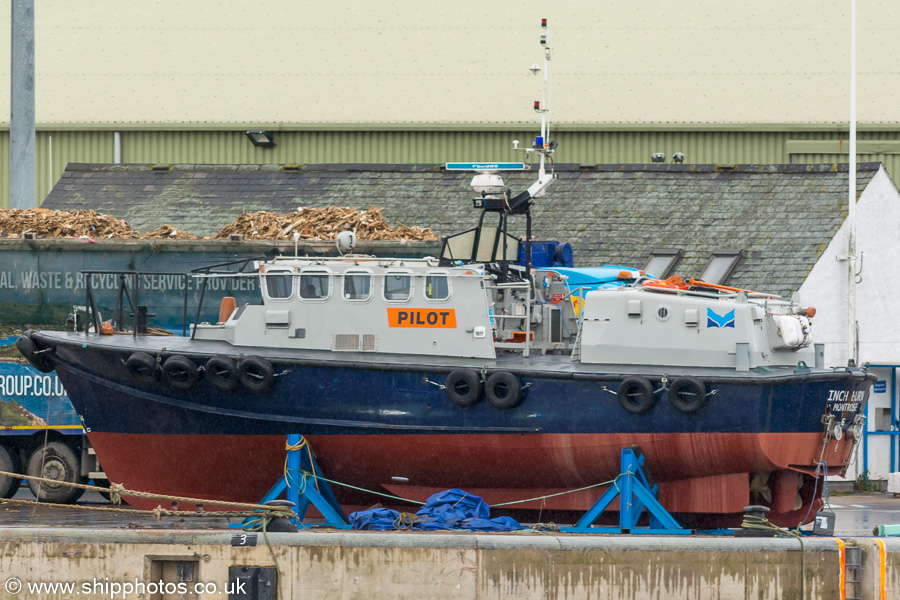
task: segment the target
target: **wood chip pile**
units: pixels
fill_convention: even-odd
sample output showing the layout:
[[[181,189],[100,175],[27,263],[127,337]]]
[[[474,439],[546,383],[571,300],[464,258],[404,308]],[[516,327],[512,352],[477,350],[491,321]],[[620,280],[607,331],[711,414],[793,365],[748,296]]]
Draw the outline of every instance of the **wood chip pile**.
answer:
[[[430,229],[399,224],[392,226],[385,221],[378,208],[372,207],[365,211],[333,206],[324,208],[302,208],[295,212],[284,215],[268,212],[244,213],[209,238],[201,238],[167,224],[142,235],[122,220],[109,215],[103,215],[91,210],[59,211],[39,208],[33,209],[0,209],[0,237],[21,237],[23,233],[34,233],[37,238],[60,238],[85,237],[93,239],[225,239],[234,234],[242,234],[244,239],[293,240],[293,233],[299,233],[302,240],[333,240],[338,233],[345,230],[354,231],[360,241],[430,241],[438,239]]]
[[[142,238],[147,239],[171,239],[184,240],[199,239],[198,236],[182,230],[177,229],[170,224],[166,224],[143,235]]]
[[[22,233],[30,232],[41,238],[65,238],[86,236],[95,239],[120,238],[137,238],[141,237],[139,232],[131,227],[124,221],[109,215],[102,215],[92,210],[59,211],[37,208],[35,209],[14,209],[0,210],[0,237],[21,237]]]
[[[429,228],[424,229],[399,223],[395,226],[390,226],[381,215],[379,208],[371,207],[366,211],[357,210],[352,208],[331,206],[323,208],[302,208],[296,212],[283,215],[270,212],[243,213],[231,224],[221,229],[213,238],[224,239],[233,234],[242,234],[245,239],[291,240],[295,232],[300,234],[300,240],[333,240],[338,233],[347,230],[354,231],[359,240],[376,241],[426,241],[438,239]]]

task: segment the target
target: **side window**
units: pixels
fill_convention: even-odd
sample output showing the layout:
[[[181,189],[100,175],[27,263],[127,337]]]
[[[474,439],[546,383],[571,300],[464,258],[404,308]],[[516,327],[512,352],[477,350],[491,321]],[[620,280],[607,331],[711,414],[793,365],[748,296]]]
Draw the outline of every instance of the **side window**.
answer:
[[[300,275],[300,297],[309,300],[324,299],[328,298],[330,290],[330,275],[325,273],[319,274],[305,273]]]
[[[390,301],[404,301],[409,300],[411,293],[411,285],[412,279],[411,275],[400,273],[388,273],[385,275],[384,292],[384,299]]]
[[[292,293],[293,276],[289,274],[282,274],[270,273],[265,275],[265,281],[267,294],[270,298],[277,299],[286,299],[291,297]]]
[[[367,273],[345,273],[343,277],[343,296],[345,300],[368,300],[371,293],[371,276]]]
[[[425,298],[432,300],[445,300],[450,297],[449,278],[447,275],[427,275],[425,279]]]

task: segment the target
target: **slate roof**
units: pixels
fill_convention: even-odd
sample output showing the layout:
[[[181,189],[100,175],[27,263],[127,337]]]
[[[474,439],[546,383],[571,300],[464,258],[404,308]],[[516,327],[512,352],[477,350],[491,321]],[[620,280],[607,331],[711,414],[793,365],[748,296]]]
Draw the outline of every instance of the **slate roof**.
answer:
[[[561,165],[556,168],[558,179],[533,208],[535,238],[571,242],[578,266],[607,263],[643,267],[653,248],[680,248],[685,252],[675,271],[685,276],[697,276],[716,249],[742,249],[745,255],[729,281],[732,285],[787,295],[798,289],[847,215],[847,165],[714,165],[632,164],[628,165]],[[285,213],[303,206],[379,206],[388,221],[433,228],[439,236],[473,227],[478,215],[470,202],[475,194],[468,185],[473,173],[444,171],[440,165],[347,164],[301,165],[295,172],[273,165],[174,165],[170,170],[154,171],[152,165],[106,165],[70,164],[42,206],[53,209],[92,209],[125,219],[142,232],[166,223],[199,235],[210,235],[243,211],[268,210]],[[505,184],[516,194],[535,181],[535,172],[504,173]],[[860,163],[857,180],[860,194],[880,167],[880,163]],[[524,217],[518,217],[513,227],[521,234],[524,230]]]

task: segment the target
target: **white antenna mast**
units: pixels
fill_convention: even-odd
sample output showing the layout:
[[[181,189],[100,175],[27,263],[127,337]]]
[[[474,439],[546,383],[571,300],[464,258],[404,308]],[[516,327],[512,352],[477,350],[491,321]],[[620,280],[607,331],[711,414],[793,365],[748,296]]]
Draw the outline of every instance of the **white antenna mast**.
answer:
[[[544,65],[543,74],[544,78],[540,110],[542,114],[541,121],[541,134],[544,149],[549,148],[550,123],[550,101],[549,97],[550,59],[550,40],[548,23],[546,18],[541,19],[541,25],[545,32],[541,37],[541,44],[544,49]],[[545,153],[541,153],[539,172],[539,177],[545,175]]]
[[[543,81],[542,100],[534,102],[534,111],[541,113],[541,126],[540,135],[536,137],[531,148],[518,149],[518,141],[514,141],[514,149],[523,150],[527,153],[538,153],[540,157],[538,180],[528,191],[531,197],[543,197],[546,188],[556,175],[546,173],[546,160],[554,151],[558,145],[556,141],[549,141],[550,129],[550,62],[551,56],[550,49],[548,19],[542,18],[540,24],[545,33],[539,38],[544,51]],[[535,62],[529,69],[535,76],[542,69]]]
[[[856,27],[855,0],[850,1],[851,22],[850,77],[850,102],[848,186],[848,267],[848,359],[851,364],[858,365],[859,361],[858,350],[858,336],[856,318],[856,302],[857,298],[856,281],[856,241],[856,199],[857,161],[856,150],[857,144],[856,135],[857,131],[856,114]]]

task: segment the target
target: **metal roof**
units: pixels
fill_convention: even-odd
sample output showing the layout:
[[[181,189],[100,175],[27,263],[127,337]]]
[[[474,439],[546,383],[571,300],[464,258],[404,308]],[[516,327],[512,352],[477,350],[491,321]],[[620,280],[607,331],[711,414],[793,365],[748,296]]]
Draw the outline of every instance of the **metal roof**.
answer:
[[[412,0],[304,2],[216,0],[132,3],[110,0],[76,3],[54,0],[36,4],[37,121],[41,128],[211,128],[256,126],[278,128],[418,128],[509,127],[535,123],[532,101],[541,97],[541,77],[532,77],[527,67],[542,60],[540,18],[550,18],[553,54],[553,116],[558,126],[578,128],[650,126],[665,127],[823,125],[846,123],[849,111],[849,10],[845,4],[807,0],[723,4],[720,0],[617,2],[575,0],[544,6],[535,2],[480,2],[424,3]],[[900,124],[900,114],[893,99],[900,96],[900,36],[896,35],[900,4],[887,0],[870,0],[858,6],[858,117],[860,124]],[[9,81],[9,11],[0,14],[0,80]],[[8,115],[9,94],[0,94],[0,115]]]
[[[728,284],[786,295],[799,288],[847,216],[847,164],[729,165],[663,164],[557,165],[558,179],[534,205],[534,235],[539,239],[571,242],[577,266],[612,264],[642,267],[655,248],[676,248],[685,251],[675,270],[685,276],[698,276],[714,251],[730,248],[743,251],[743,256]],[[177,165],[154,171],[150,165],[102,165],[70,164],[42,206],[53,209],[92,209],[124,219],[135,228],[145,232],[166,223],[198,235],[210,235],[243,212],[266,210],[282,213],[294,212],[298,207],[349,206],[358,208],[381,207],[387,221],[432,228],[440,236],[474,227],[479,212],[472,209],[471,173],[446,171],[437,165],[352,164],[304,165],[287,170],[276,165]],[[515,194],[534,182],[535,172],[505,172],[502,179]],[[881,167],[881,163],[859,163],[857,188],[861,192]],[[517,234],[524,233],[525,219],[519,217],[514,225]]]

